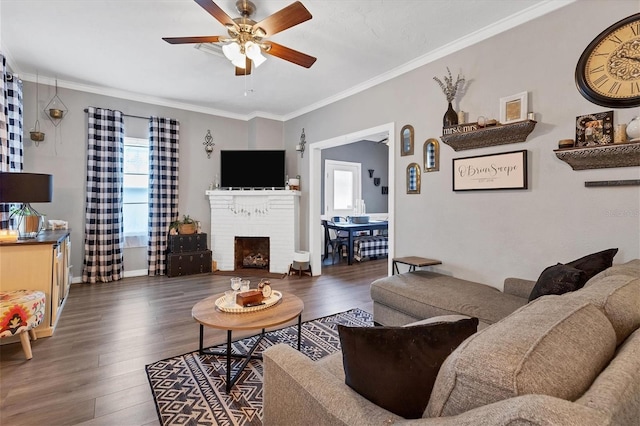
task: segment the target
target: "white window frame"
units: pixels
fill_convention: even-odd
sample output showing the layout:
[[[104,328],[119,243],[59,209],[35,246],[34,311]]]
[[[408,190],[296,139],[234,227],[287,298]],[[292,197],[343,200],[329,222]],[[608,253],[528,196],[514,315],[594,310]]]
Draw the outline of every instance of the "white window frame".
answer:
[[[324,211],[325,217],[330,218],[334,216],[340,216],[344,217],[353,215],[356,202],[357,199],[361,199],[362,190],[361,181],[361,163],[332,160],[325,160],[324,193],[324,199],[325,207]],[[352,184],[352,199],[351,208],[347,209],[335,209],[333,203],[334,195],[333,188],[334,190],[333,176],[335,171],[344,171],[351,172],[354,178]]]

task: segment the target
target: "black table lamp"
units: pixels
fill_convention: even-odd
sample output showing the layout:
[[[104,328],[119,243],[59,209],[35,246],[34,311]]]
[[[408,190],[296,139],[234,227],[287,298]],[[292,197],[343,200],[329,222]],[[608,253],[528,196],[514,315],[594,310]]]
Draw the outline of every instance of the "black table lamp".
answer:
[[[17,224],[19,232],[19,239],[25,239],[36,238],[38,234],[44,227],[43,215],[37,212],[30,204],[32,202],[51,202],[53,190],[53,175],[30,173],[6,172],[0,172],[0,203],[20,203],[20,208],[12,208],[10,211],[10,218],[17,218]]]

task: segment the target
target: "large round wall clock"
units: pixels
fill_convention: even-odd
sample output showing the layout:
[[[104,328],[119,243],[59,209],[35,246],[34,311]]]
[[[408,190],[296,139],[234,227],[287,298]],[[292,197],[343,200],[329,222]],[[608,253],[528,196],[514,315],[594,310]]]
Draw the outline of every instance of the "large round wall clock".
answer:
[[[577,87],[581,94],[588,100],[598,105],[615,108],[628,108],[640,106],[640,12],[623,19],[607,28],[594,39],[583,52],[577,64],[575,76]]]

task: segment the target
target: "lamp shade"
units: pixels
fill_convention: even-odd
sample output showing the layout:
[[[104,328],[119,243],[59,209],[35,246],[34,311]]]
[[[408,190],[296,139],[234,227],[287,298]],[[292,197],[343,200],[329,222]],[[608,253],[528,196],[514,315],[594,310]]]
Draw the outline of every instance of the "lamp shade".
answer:
[[[43,202],[51,202],[53,191],[53,179],[52,175],[31,173],[5,172],[0,172],[0,203],[20,203]]]

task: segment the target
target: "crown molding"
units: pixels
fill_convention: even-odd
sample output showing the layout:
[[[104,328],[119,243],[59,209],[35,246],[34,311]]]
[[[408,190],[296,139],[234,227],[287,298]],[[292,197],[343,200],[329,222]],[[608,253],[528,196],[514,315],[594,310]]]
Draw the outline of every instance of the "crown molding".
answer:
[[[402,65],[342,92],[283,116],[283,122],[294,118],[331,104],[385,82],[458,51],[471,46],[520,25],[573,3],[578,0],[545,0],[537,4],[472,33]]]
[[[248,114],[239,114],[217,109],[200,106],[137,93],[109,88],[77,83],[58,79],[57,83],[59,87],[155,105],[246,121],[256,118],[261,118],[284,122],[326,106],[356,94],[456,52],[520,25],[573,3],[578,0],[544,0],[530,7],[426,54],[344,91],[292,112],[284,115],[278,115],[258,110]],[[20,73],[20,70],[13,69],[14,73],[21,79],[32,82],[36,82],[36,75]],[[56,79],[38,76],[38,83],[51,85],[55,84]],[[14,63],[9,52],[4,48],[4,53],[10,64]]]

